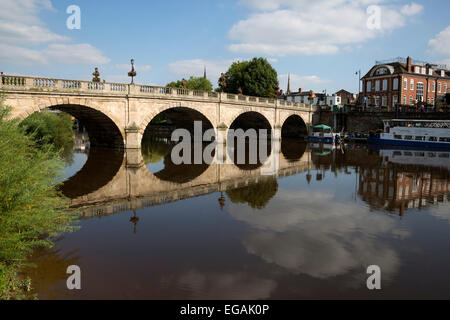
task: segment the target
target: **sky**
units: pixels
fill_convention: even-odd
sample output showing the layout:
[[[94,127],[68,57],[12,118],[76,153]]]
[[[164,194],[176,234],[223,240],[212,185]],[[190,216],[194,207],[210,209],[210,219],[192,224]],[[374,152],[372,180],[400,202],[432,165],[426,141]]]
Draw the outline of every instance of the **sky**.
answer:
[[[288,74],[291,74],[291,91],[306,90],[335,92],[341,89],[358,92],[358,76],[354,73],[360,69],[363,75],[379,60],[410,56],[417,60],[450,64],[450,1],[446,0],[314,0],[187,0],[181,1],[137,0],[119,1],[95,0],[0,0],[0,70],[7,74],[67,79],[90,80],[95,67],[99,68],[101,78],[109,82],[129,83],[130,58],[134,58],[137,72],[136,83],[163,86],[172,81],[191,76],[202,76],[205,67],[209,78],[215,87],[221,72],[225,72],[233,61],[249,60],[254,57],[265,57],[277,71],[281,89],[286,90]],[[66,12],[74,5],[80,8],[80,19],[72,19],[73,11]],[[68,28],[67,21],[72,25],[79,20],[79,29]]]

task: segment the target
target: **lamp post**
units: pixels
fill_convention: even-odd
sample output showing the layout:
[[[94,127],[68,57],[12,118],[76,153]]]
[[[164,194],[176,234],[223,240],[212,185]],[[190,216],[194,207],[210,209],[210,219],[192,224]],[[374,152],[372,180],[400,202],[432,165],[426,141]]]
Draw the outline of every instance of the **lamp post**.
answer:
[[[128,72],[128,76],[131,77],[131,84],[134,84],[134,78],[137,74],[134,68],[134,59],[131,59],[131,64],[132,68],[130,72]]]
[[[360,105],[361,101],[361,70],[358,71],[354,74],[357,75],[358,75],[358,102]]]

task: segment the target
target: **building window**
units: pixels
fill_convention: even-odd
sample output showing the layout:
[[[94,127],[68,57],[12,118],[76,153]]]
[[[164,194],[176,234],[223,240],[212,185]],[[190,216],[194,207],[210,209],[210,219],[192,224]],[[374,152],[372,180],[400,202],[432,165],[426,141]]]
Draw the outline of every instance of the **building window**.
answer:
[[[433,74],[433,69],[430,68],[429,71],[429,75],[432,76]]]
[[[430,98],[427,98],[427,104],[430,104],[431,101]]]
[[[426,67],[422,67],[422,74],[426,75]]]
[[[403,104],[406,105],[407,103],[407,97],[405,94],[403,97]]]
[[[422,82],[418,82],[417,84],[416,97],[417,101],[423,101],[424,95],[424,84]]]
[[[416,66],[415,67],[415,73],[420,73],[420,67]]]
[[[435,92],[436,90],[436,84],[434,80],[432,83],[432,92]]]
[[[434,100],[436,99],[432,98],[431,101],[432,99],[432,104],[434,107]]]
[[[412,105],[414,104],[414,100],[413,96],[410,96],[409,100],[409,104]]]
[[[446,82],[444,85],[444,93],[447,93],[448,87]]]
[[[393,90],[398,90],[399,79],[398,78],[394,78],[396,79],[393,79]]]
[[[441,93],[442,87],[442,83],[438,83],[438,93]]]
[[[371,92],[371,86],[372,82],[371,81],[367,81],[367,92]]]
[[[383,80],[383,91],[387,91],[388,89],[388,80],[384,79],[386,80]]]
[[[378,79],[375,83],[375,90],[376,92],[380,91],[380,82]]]
[[[408,81],[407,83],[407,78],[405,78],[404,81],[404,90],[407,90],[407,85]]]
[[[382,98],[382,106],[385,107],[387,106],[387,98],[388,97],[384,96]]]
[[[414,79],[410,79],[410,90],[414,90]]]

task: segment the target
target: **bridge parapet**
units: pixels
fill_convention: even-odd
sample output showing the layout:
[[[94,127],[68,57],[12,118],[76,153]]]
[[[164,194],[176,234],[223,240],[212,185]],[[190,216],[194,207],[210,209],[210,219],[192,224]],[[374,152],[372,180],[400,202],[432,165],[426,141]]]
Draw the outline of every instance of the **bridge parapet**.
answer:
[[[28,92],[51,93],[55,94],[94,95],[147,98],[159,98],[181,100],[190,100],[221,103],[267,107],[291,109],[313,112],[317,111],[315,106],[271,98],[240,95],[236,94],[212,92],[206,91],[154,86],[103,82],[95,82],[79,80],[55,79],[49,78],[18,76],[2,75],[0,82],[0,90],[8,92],[24,91]]]

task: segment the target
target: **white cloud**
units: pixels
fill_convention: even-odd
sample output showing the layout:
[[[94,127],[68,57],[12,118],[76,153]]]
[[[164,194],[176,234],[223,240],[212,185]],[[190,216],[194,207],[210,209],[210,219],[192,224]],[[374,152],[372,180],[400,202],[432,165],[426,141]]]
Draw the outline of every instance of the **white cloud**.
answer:
[[[24,65],[43,64],[55,63],[68,64],[95,65],[106,64],[111,60],[103,55],[100,50],[88,44],[52,44],[42,50],[36,50],[10,45],[0,44],[0,61],[16,64]]]
[[[225,73],[234,60],[212,60],[194,59],[192,60],[183,60],[174,62],[169,64],[169,71],[174,74],[187,78],[191,76],[203,76],[205,66],[206,67],[208,79],[215,85],[222,72]]]
[[[391,279],[397,272],[400,265],[400,260],[397,254],[383,238],[389,237],[393,238],[408,237],[409,233],[397,227],[396,220],[387,215],[371,213],[369,209],[354,203],[340,203],[335,199],[333,194],[308,191],[303,192],[284,190],[272,199],[267,206],[256,214],[250,207],[238,204],[229,204],[229,213],[237,220],[247,223],[253,231],[245,235],[243,242],[249,252],[260,257],[269,263],[273,263],[295,274],[304,274],[321,279],[353,273],[362,275],[368,265],[375,264],[382,268],[385,279]]]
[[[450,26],[449,26],[443,30],[432,39],[430,40],[428,44],[429,50],[432,54],[437,55],[443,55],[447,57],[445,58],[450,58]]]
[[[233,52],[241,52],[257,54],[265,54],[274,56],[293,55],[334,54],[339,52],[341,46],[360,43],[374,38],[384,33],[406,25],[406,18],[420,12],[419,6],[413,3],[409,6],[405,6],[401,14],[399,8],[389,4],[393,1],[343,0],[321,0],[312,2],[304,0],[282,0],[268,1],[244,0],[240,3],[258,11],[250,14],[248,18],[233,25],[229,33],[229,38],[235,42],[227,48]],[[368,5],[381,4],[381,29],[370,29],[366,27],[369,16],[366,11]]]
[[[401,13],[407,16],[412,16],[422,12],[423,8],[423,6],[413,2],[409,5],[404,5],[401,9]]]
[[[101,51],[90,44],[67,44],[70,38],[59,35],[46,28],[44,23],[39,17],[40,10],[48,10],[55,11],[50,0],[1,0],[0,23],[0,61],[20,65],[46,64],[53,63],[65,64],[96,65],[104,64],[110,61]],[[42,45],[47,45],[43,49]]]
[[[320,77],[315,75],[305,76],[294,74],[290,74],[290,83],[291,91],[296,91],[301,87],[304,91],[311,90],[317,91],[321,84],[328,83],[330,80],[320,78]],[[280,87],[284,92],[287,87],[288,78],[288,74],[283,74],[278,76]]]
[[[6,21],[0,21],[0,41],[6,43],[20,43],[29,45],[30,44],[39,44],[49,42],[62,41],[66,41],[70,39],[56,34],[45,28],[35,25],[26,25],[19,23],[10,22]]]

